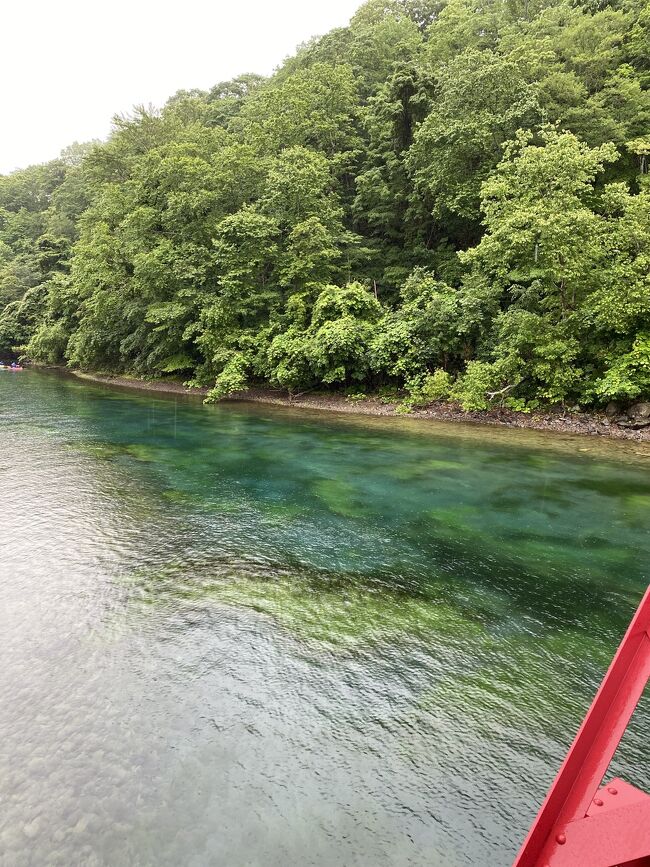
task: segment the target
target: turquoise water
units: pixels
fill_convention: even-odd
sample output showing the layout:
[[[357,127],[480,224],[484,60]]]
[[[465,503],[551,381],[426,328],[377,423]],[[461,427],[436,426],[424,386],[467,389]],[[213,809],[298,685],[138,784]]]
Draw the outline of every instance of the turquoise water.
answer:
[[[337,416],[232,403],[206,408],[194,400],[103,388],[51,372],[0,373],[0,533],[2,596],[0,607],[0,859],[2,865],[229,865],[509,865],[650,578],[650,452],[637,445],[500,430]],[[650,787],[650,702],[643,700],[611,771]]]

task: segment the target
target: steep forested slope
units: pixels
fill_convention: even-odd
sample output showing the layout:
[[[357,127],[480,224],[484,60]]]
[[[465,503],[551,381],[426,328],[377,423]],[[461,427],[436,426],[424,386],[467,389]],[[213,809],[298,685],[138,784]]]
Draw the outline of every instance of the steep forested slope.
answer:
[[[650,10],[647,0],[615,0],[611,3],[520,0],[369,0],[349,24],[300,47],[269,80],[248,74],[205,91],[178,92],[161,111],[138,109],[129,118],[118,118],[108,143],[71,147],[57,160],[0,178],[0,352],[20,351],[35,359],[90,369],[178,376],[213,388],[215,398],[257,380],[296,391],[320,385],[355,389],[404,388],[411,404],[451,396],[473,410],[499,401],[520,409],[556,402],[591,404],[650,395]]]

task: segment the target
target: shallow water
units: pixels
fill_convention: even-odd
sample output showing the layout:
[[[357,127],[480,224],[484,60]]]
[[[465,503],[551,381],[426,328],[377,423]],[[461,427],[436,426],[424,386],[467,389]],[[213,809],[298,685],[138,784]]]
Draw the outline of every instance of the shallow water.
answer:
[[[382,422],[232,404],[205,408],[196,401],[111,390],[47,372],[0,373],[0,659],[0,865],[25,865],[170,865],[320,865],[509,865],[650,577],[650,457],[625,444],[410,422]],[[650,787],[650,702],[645,696],[611,771]]]

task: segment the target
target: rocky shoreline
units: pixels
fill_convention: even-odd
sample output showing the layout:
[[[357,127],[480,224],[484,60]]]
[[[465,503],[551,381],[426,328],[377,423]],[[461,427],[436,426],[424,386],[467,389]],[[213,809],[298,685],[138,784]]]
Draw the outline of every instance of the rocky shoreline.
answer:
[[[454,403],[438,402],[426,408],[412,411],[405,417],[414,419],[469,423],[571,434],[604,437],[650,443],[650,403],[643,403],[624,411],[617,405],[611,404],[605,413],[571,412],[559,409],[542,412],[525,413],[504,409],[470,412],[463,411]],[[385,403],[374,397],[353,400],[341,394],[315,392],[292,396],[285,392],[268,388],[253,388],[230,396],[227,401],[246,401],[298,408],[371,416],[405,418],[404,414],[397,411],[397,404]],[[82,379],[107,385],[148,391],[202,397],[208,392],[207,388],[189,389],[179,382],[171,380],[144,380],[131,377],[96,374],[77,371],[67,371]]]

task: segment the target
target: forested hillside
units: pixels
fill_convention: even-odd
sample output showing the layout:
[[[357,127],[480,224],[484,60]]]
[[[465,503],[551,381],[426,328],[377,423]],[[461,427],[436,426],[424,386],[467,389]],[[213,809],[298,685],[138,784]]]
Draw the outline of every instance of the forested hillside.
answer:
[[[646,0],[583,3],[566,0],[369,0],[349,24],[300,47],[269,79],[247,74],[204,91],[179,92],[159,111],[138,108],[129,118],[117,118],[109,142],[68,148],[59,159],[0,178],[0,352],[86,369],[174,377],[211,387],[214,398],[260,381],[295,392],[320,386],[361,391],[404,390],[407,407],[450,396],[470,410],[501,402],[517,410],[555,403],[591,405],[650,396],[650,7]]]

